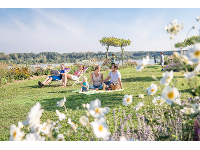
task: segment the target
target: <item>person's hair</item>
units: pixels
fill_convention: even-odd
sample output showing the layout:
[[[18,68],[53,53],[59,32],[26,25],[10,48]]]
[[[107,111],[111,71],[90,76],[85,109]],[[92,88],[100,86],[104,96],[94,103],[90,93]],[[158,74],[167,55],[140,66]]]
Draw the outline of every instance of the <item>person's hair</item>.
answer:
[[[97,65],[99,66],[95,66],[95,70],[96,70],[101,66]]]
[[[163,52],[160,53],[163,54]]]
[[[118,65],[117,64],[113,64],[114,68],[118,70]]]
[[[112,56],[114,56],[114,53],[112,53]]]
[[[82,71],[84,69],[84,65],[82,65]],[[81,66],[81,65],[80,64],[80,66]]]
[[[83,76],[82,79],[82,81],[87,81],[87,77],[85,76]]]

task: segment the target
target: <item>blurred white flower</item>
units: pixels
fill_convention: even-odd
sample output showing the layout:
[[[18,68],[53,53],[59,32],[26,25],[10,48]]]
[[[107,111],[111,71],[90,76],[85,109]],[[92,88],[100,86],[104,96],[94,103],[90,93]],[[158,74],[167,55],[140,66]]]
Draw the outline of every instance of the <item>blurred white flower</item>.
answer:
[[[154,97],[154,100],[152,101],[154,104],[155,105],[162,105],[165,101],[162,97],[158,96],[159,97]]]
[[[75,130],[73,131],[78,132],[76,131],[77,127],[76,125],[73,121],[72,123],[70,118],[69,118],[67,123],[71,125],[71,127]]]
[[[185,72],[183,75],[185,79],[189,79],[193,78],[196,74],[193,70],[192,72]]]
[[[52,120],[51,124],[51,128],[53,131],[54,129],[56,133],[58,133],[60,128],[61,128],[61,124],[60,126],[59,121],[53,122]]]
[[[63,134],[58,134],[56,140],[57,141],[65,141],[64,138]]]
[[[194,47],[190,48],[187,52],[186,55],[190,61],[193,61],[191,62],[196,63],[200,62],[200,44],[198,43],[199,44],[194,44]]]
[[[85,126],[89,124],[89,120],[88,120],[87,116],[81,116],[79,120],[81,124]]]
[[[181,101],[180,98],[176,98],[178,99],[175,99],[174,103],[180,105],[181,105]]]
[[[44,110],[42,109],[41,108],[41,104],[37,102],[36,105],[33,106],[28,114],[26,121],[23,122],[24,125],[27,125],[28,124],[31,129],[32,130],[34,131],[35,130],[39,127],[40,123],[40,118]]]
[[[123,105],[125,105],[126,106],[132,103],[132,95],[125,95],[123,99],[123,103],[122,101]]]
[[[45,141],[45,137],[42,137],[38,134],[40,133],[30,133],[26,135],[26,138],[22,141]]]
[[[197,75],[200,71],[200,63],[194,68],[194,71]]]
[[[152,83],[151,86],[146,89],[147,92],[148,90],[148,95],[154,95],[156,93],[157,89],[158,88],[156,84]]]
[[[121,136],[119,141],[127,141],[127,138],[123,136]]]
[[[138,105],[135,106],[137,107],[133,108],[137,111],[143,106],[145,105],[141,102],[139,102]]]
[[[60,101],[57,102],[57,106],[59,107],[63,107],[66,101],[66,100],[65,96],[64,99]]]
[[[176,35],[182,30],[184,26],[183,23],[179,24],[178,23],[178,22],[175,18],[173,21],[166,26],[164,28],[165,32],[166,30],[168,34],[169,33],[171,35]]]
[[[149,56],[146,56],[146,60],[145,58],[143,58],[142,64],[137,66],[136,69],[136,71],[140,71],[148,64],[149,60]]]
[[[23,122],[18,122],[18,126],[19,128],[23,128],[25,126],[21,123]]]
[[[169,71],[171,72],[167,72],[167,71],[161,75],[164,77],[160,79],[160,83],[163,85],[169,85],[169,84],[173,78],[173,70]]]
[[[180,57],[181,55],[181,61],[185,62],[186,64],[193,65],[193,62],[189,60],[189,59],[186,55],[182,55],[181,53]]]
[[[196,20],[199,21],[200,21],[200,16],[197,16]]]
[[[139,94],[139,98],[143,99],[144,97],[144,95],[143,94]]]
[[[164,90],[163,89],[161,97],[164,98],[167,103],[171,104],[179,97],[179,93],[177,89],[178,88],[172,88],[168,86],[166,86]]]
[[[84,104],[82,104],[82,107],[85,108],[87,106]]]
[[[173,55],[178,58],[180,57],[179,53],[177,52],[173,52]]]
[[[90,104],[87,103],[86,106],[87,110],[88,108],[89,110]]]
[[[196,112],[194,110],[193,108],[189,108],[185,107],[184,108],[180,110],[182,112],[188,115]]]
[[[41,132],[45,135],[51,134],[50,133],[50,127],[46,122],[44,123],[41,125],[40,124],[39,131]]]
[[[192,106],[194,110],[196,113],[200,112],[200,103],[198,104],[192,104]]]
[[[19,127],[15,127],[17,126],[13,124],[13,125],[10,126],[10,141],[21,141],[24,135],[25,135],[24,132],[21,132]]]
[[[102,117],[106,114],[108,113],[109,109],[108,107],[102,108],[101,107],[101,101],[97,99],[92,101],[91,101],[89,105],[90,105],[89,108],[89,113],[93,116],[98,118]]]
[[[57,110],[56,109],[56,114],[59,118],[60,121],[65,120],[63,119],[67,119],[66,118],[65,114],[61,113]]]
[[[108,129],[108,127],[104,118],[102,116],[101,118],[97,120],[96,118],[94,122],[91,122],[91,126],[92,126],[94,133],[94,134],[96,137],[97,138],[103,138],[104,140],[108,140],[110,134],[111,134]]]

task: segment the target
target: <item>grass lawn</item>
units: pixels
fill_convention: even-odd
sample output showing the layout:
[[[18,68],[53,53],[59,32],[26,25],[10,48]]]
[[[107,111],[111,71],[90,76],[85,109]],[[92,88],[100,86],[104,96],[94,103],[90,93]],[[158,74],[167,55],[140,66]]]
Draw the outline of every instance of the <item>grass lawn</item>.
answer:
[[[48,118],[54,121],[58,121],[58,117],[56,115],[56,109],[63,113],[65,108],[57,107],[57,101],[61,101],[65,96],[67,100],[65,105],[70,114],[67,118],[71,118],[74,122],[78,124],[80,128],[79,120],[80,116],[85,115],[84,108],[83,110],[82,104],[90,103],[91,100],[100,99],[102,107],[109,107],[110,109],[109,113],[106,116],[106,120],[110,121],[108,123],[109,129],[111,133],[114,129],[113,111],[114,107],[117,111],[120,108],[125,110],[126,115],[133,113],[132,118],[135,123],[137,122],[136,117],[135,111],[133,109],[138,103],[143,101],[138,98],[139,94],[144,94],[145,98],[143,103],[153,105],[149,102],[151,102],[155,96],[160,96],[162,90],[164,86],[159,84],[162,77],[161,67],[157,65],[149,65],[140,72],[138,72],[133,68],[128,68],[119,70],[122,76],[122,81],[124,89],[123,91],[114,92],[108,93],[101,93],[90,95],[75,93],[70,91],[80,89],[81,85],[77,84],[72,87],[68,85],[66,88],[60,87],[50,87],[46,86],[41,89],[37,83],[38,81],[42,81],[46,78],[43,77],[36,79],[24,81],[17,83],[8,84],[4,86],[0,87],[0,141],[8,141],[9,139],[10,130],[9,127],[13,124],[17,125],[18,121],[25,121],[29,111],[36,103],[36,102],[40,102],[42,107],[44,110],[41,120],[42,123],[46,121]],[[181,99],[185,99],[188,97],[192,97],[192,95],[189,91],[190,87],[187,83],[187,80],[183,78],[183,73],[179,72],[174,72],[174,76],[173,80],[174,84],[179,91],[182,92]],[[156,95],[153,96],[147,96],[146,90],[152,83],[159,85]],[[122,100],[125,94],[131,95],[133,96],[133,100],[132,104],[126,107],[122,105]],[[63,127],[62,132],[66,132],[69,128],[66,120],[60,122],[61,126]],[[101,72],[104,74],[104,79],[108,75],[110,71]],[[158,81],[152,78],[152,74],[153,75],[158,78]],[[88,76],[88,81],[90,81],[89,77],[90,73],[86,73],[87,78]],[[76,118],[73,118],[77,107]],[[142,112],[142,109],[138,110]],[[120,115],[123,116],[122,112]],[[72,140],[77,140],[75,139],[69,139]]]

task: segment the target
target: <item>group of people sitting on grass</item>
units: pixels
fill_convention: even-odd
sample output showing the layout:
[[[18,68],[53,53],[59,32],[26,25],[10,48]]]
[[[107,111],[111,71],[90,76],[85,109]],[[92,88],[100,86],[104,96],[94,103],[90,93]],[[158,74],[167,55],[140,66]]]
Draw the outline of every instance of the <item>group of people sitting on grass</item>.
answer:
[[[118,66],[117,64],[113,64],[111,68],[111,72],[109,73],[108,77],[104,79],[103,77],[103,73],[100,72],[101,68],[98,64],[98,66],[95,66],[95,70],[90,75],[91,80],[90,81],[88,85],[87,84],[87,77],[84,76],[82,80],[82,90],[83,88],[85,92],[86,91],[89,89],[98,90],[102,90],[104,87],[104,85],[106,89],[110,90],[111,84],[119,84],[122,90],[123,88],[121,81],[121,75],[119,71],[118,70]],[[42,87],[50,83],[51,81],[56,80],[62,80],[62,85],[59,87],[65,87],[67,82],[67,80],[79,80],[79,77],[82,76],[84,67],[85,66],[81,65],[79,66],[79,70],[74,72],[74,74],[68,74],[66,70],[63,68],[65,68],[63,64],[61,64],[61,70],[59,71],[59,75],[51,76],[47,77],[43,82],[37,81],[41,88]],[[107,80],[112,79],[109,81]]]

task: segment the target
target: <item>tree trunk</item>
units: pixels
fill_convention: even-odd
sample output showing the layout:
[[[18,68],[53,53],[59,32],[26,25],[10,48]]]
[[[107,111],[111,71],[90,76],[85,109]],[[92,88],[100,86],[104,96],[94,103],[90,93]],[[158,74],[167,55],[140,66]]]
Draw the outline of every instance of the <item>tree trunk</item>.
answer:
[[[122,66],[123,64],[123,48],[121,47],[122,54],[121,58],[122,56]]]
[[[110,46],[106,47],[107,52],[106,55],[106,62],[108,59],[108,53],[109,47]]]

